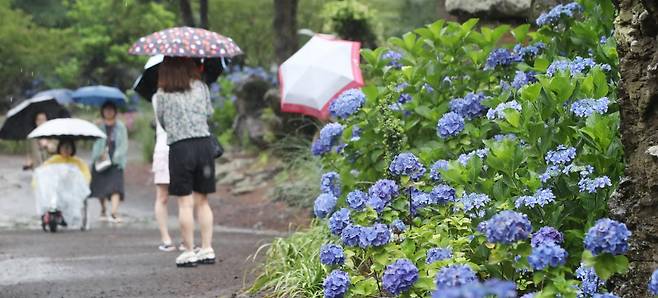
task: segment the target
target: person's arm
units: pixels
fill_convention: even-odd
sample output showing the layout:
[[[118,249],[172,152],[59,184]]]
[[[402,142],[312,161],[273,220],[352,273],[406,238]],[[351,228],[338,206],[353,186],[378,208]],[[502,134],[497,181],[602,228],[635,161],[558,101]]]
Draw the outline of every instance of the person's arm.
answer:
[[[125,166],[125,162],[127,155],[128,145],[128,141],[127,130],[124,124],[118,121],[117,121],[115,126],[116,132],[115,148],[113,156],[111,161],[115,161],[121,165],[122,167]]]
[[[204,83],[202,83],[204,92],[204,99],[206,102],[206,106],[207,118],[208,120],[212,119],[213,113],[214,115],[214,110],[210,97],[210,92],[208,86]]]
[[[91,162],[94,163],[100,159],[105,150],[105,139],[97,139],[94,143],[92,149]]]

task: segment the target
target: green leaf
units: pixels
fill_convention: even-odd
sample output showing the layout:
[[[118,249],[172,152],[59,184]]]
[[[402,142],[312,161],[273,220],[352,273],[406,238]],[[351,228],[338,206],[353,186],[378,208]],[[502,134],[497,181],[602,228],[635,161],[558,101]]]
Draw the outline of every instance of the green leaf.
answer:
[[[517,42],[517,43],[521,43],[525,41],[528,32],[530,28],[530,24],[524,24],[514,28],[511,32],[513,36],[514,36]]]
[[[521,123],[521,116],[519,112],[519,111],[511,109],[506,109],[504,112],[505,119],[514,127],[516,128],[520,127]]]

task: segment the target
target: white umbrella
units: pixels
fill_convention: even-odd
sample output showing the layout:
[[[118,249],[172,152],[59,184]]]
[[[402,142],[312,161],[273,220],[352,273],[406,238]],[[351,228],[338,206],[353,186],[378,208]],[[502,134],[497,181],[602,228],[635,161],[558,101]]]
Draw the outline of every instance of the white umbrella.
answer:
[[[106,138],[106,134],[100,130],[97,126],[85,120],[73,118],[61,118],[47,121],[33,130],[28,136],[28,138],[73,138],[78,139],[101,138]]]
[[[285,112],[301,113],[322,119],[326,119],[329,115],[329,106],[332,101],[345,90],[363,86],[363,80],[359,66],[360,60],[360,43],[336,39],[332,36],[322,35],[316,35],[279,67],[279,77],[281,97],[281,110]]]

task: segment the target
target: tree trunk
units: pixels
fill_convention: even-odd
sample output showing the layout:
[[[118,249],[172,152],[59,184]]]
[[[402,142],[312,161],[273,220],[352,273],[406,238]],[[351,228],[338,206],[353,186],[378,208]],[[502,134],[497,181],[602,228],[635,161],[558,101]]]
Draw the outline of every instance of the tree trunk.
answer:
[[[200,27],[205,29],[209,29],[208,22],[208,0],[200,0],[199,12],[200,14]]]
[[[182,20],[184,25],[186,26],[195,27],[194,17],[193,16],[191,6],[189,0],[181,0],[179,1],[180,7],[180,11]]]
[[[293,54],[298,49],[297,25],[296,16],[297,12],[298,0],[274,0],[274,16],[273,25],[275,33],[274,45],[277,62],[280,64]]]
[[[625,176],[616,194],[611,197],[609,201],[611,216],[624,222],[632,232],[629,251],[630,269],[629,273],[613,282],[614,291],[621,297],[650,297],[647,286],[651,274],[658,266],[658,158],[647,153],[648,148],[658,144],[658,47],[656,40],[658,29],[658,3],[653,0],[616,0],[618,15],[615,21],[615,37],[618,43],[621,79],[619,86],[619,101],[621,120],[621,133],[625,157]]]

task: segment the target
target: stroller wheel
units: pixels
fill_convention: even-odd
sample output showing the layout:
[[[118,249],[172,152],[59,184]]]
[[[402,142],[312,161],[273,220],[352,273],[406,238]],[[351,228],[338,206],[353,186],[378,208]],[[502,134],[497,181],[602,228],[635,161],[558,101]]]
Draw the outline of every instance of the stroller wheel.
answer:
[[[61,213],[58,211],[52,211],[48,213],[49,221],[48,219],[48,224],[50,231],[50,232],[54,233],[56,232],[61,220]]]

